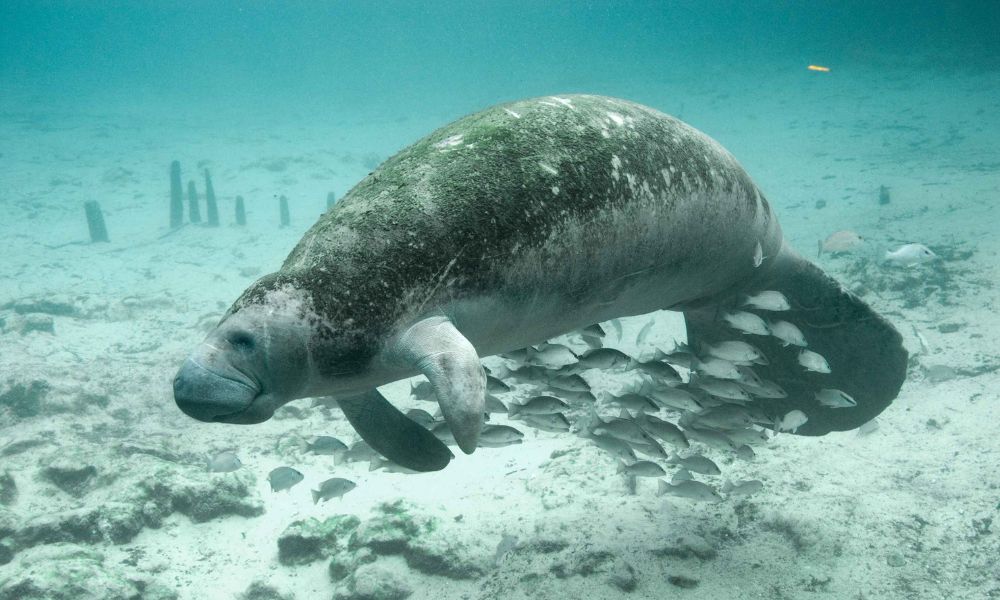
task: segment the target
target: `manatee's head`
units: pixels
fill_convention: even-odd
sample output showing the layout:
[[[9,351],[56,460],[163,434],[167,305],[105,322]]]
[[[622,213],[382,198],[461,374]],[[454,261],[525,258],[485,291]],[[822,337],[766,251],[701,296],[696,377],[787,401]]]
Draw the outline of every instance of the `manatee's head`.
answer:
[[[258,423],[269,419],[277,408],[289,401],[303,396],[313,374],[309,348],[316,331],[316,314],[312,312],[308,296],[287,285],[281,285],[273,275],[256,282],[234,305],[215,328],[184,362],[173,382],[175,400],[179,408],[191,417],[202,421],[247,424]]]

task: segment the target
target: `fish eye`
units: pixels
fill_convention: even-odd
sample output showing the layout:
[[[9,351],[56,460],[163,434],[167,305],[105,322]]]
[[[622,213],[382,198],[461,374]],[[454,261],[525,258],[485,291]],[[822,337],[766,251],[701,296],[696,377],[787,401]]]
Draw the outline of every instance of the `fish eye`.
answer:
[[[242,351],[250,351],[254,349],[255,343],[253,338],[247,331],[239,330],[232,333],[228,336],[228,342],[235,348]]]

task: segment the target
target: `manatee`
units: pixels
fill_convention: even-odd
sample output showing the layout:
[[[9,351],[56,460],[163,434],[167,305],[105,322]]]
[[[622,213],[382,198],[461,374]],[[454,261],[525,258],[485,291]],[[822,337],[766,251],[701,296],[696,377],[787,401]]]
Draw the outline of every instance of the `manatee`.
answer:
[[[809,416],[796,434],[815,435],[856,428],[886,409],[902,385],[908,360],[899,333],[867,304],[796,252],[785,240],[767,199],[736,160],[713,139],[676,119],[651,108],[620,99],[590,95],[567,95],[530,99],[496,106],[447,124],[384,162],[320,217],[277,270],[257,280],[233,304],[218,325],[182,364],[173,383],[176,403],[187,414],[201,421],[250,424],[267,420],[280,405],[301,397],[334,396],[350,423],[374,449],[404,467],[423,471],[444,468],[453,455],[436,437],[392,406],[377,390],[378,386],[420,374],[427,377],[458,446],[468,454],[477,447],[487,387],[479,357],[514,351],[601,322],[665,309],[684,312],[690,346],[695,349],[746,338],[769,359],[753,368],[761,378],[780,384],[787,396],[752,400],[758,410],[776,421],[795,408]],[[720,317],[742,309],[746,297],[768,290],[782,293],[791,305],[781,316],[801,329],[811,350],[827,358],[831,373],[807,372],[777,337],[742,335]],[[826,388],[842,390],[857,401],[854,407],[833,409],[816,401],[816,391]]]

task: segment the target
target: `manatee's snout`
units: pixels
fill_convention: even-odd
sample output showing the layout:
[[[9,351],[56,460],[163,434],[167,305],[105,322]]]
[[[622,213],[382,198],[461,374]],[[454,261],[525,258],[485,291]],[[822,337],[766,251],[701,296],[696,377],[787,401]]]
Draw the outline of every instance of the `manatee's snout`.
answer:
[[[247,383],[207,368],[192,357],[186,360],[175,377],[173,384],[175,402],[184,413],[198,420],[208,422],[255,423],[268,419],[269,414],[255,414],[261,411],[251,410],[259,391]]]

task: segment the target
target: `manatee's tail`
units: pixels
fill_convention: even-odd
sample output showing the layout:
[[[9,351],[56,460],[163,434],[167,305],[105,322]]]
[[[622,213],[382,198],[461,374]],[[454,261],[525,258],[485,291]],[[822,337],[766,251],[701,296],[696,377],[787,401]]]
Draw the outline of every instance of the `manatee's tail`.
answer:
[[[771,267],[756,277],[750,287],[741,290],[719,303],[685,311],[689,344],[693,349],[727,340],[742,339],[759,348],[769,360],[769,365],[752,365],[756,374],[781,386],[788,393],[786,398],[755,398],[754,402],[770,419],[779,420],[791,410],[801,410],[809,420],[795,431],[800,435],[823,435],[829,432],[854,429],[876,417],[896,398],[906,375],[908,355],[898,331],[857,296],[843,288],[838,282],[786,246],[775,259]],[[744,295],[763,290],[778,290],[787,297],[793,309],[779,312],[753,311],[766,318],[785,320],[797,326],[803,333],[810,350],[824,356],[832,372],[825,374],[805,370],[798,362],[799,347],[785,346],[775,337],[740,334],[718,318],[722,312],[739,308]],[[843,390],[856,401],[856,406],[840,408],[825,407],[815,396],[823,388]]]

